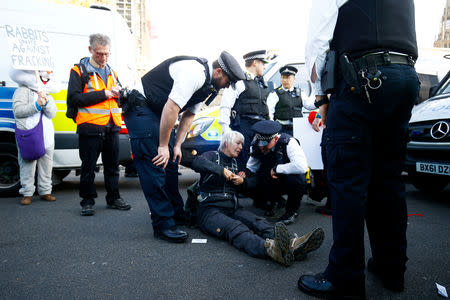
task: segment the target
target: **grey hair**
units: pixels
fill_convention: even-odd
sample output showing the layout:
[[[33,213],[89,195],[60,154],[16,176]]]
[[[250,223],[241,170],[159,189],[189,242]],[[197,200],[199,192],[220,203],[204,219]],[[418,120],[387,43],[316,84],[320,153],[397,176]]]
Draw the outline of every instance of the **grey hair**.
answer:
[[[241,142],[243,143],[244,141],[244,137],[241,133],[236,131],[228,130],[227,132],[223,134],[220,143],[218,150],[222,151],[224,150],[226,146],[225,143],[229,145],[235,141],[236,139]]]
[[[89,37],[89,43],[91,48],[95,50],[95,46],[99,45],[100,46],[109,46],[111,45],[111,41],[109,37],[107,35],[99,34],[101,33],[97,33],[95,34],[91,34]]]

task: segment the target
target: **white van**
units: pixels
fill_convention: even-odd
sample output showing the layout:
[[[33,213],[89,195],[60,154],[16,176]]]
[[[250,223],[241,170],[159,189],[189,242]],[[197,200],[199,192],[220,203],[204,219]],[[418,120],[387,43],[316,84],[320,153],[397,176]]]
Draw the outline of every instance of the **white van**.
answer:
[[[8,42],[7,30],[13,29],[26,34],[31,31],[38,32],[43,32],[50,41],[50,51],[54,68],[54,78],[60,84],[62,91],[52,95],[56,102],[58,111],[53,121],[55,129],[54,178],[60,180],[72,170],[81,167],[78,151],[78,137],[76,133],[76,124],[65,116],[66,108],[67,85],[71,68],[83,57],[89,56],[88,47],[89,35],[93,33],[100,33],[108,35],[111,39],[111,55],[108,62],[117,73],[123,86],[134,86],[136,73],[132,35],[125,21],[119,14],[103,8],[87,8],[68,5],[46,3],[35,0],[1,0],[0,5],[0,69],[0,196],[10,195],[16,193],[20,187],[18,163],[14,132],[15,124],[12,108],[12,97],[18,85],[9,78],[9,71],[12,66],[12,56],[7,46]],[[131,161],[131,155],[128,136],[124,125],[120,139],[120,162]],[[97,163],[101,164],[101,158]]]

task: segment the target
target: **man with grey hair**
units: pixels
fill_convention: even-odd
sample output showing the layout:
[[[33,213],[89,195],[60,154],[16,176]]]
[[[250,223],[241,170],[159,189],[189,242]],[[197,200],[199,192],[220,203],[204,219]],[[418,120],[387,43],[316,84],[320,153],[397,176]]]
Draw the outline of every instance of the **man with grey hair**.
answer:
[[[110,40],[108,36],[99,33],[90,35],[88,48],[91,56],[83,58],[71,69],[68,87],[67,104],[68,108],[76,108],[73,118],[77,125],[77,132],[79,136],[79,153],[81,162],[80,190],[79,194],[82,199],[80,203],[82,216],[90,216],[95,214],[95,199],[97,195],[94,183],[96,163],[101,152],[102,153],[107,207],[120,210],[128,210],[132,207],[121,198],[118,190],[119,170],[119,132],[122,122],[121,111],[117,102],[119,86],[120,86],[117,75],[107,63],[110,52]]]
[[[197,218],[198,225],[203,232],[228,241],[232,245],[253,257],[264,258],[270,258],[285,266],[291,266],[295,260],[301,260],[305,258],[307,253],[318,248],[322,242],[324,237],[323,230],[319,228],[301,237],[290,238],[286,225],[280,222],[272,226],[264,219],[241,207],[238,200],[238,191],[248,188],[246,179],[238,175],[238,164],[236,159],[241,151],[245,140],[241,133],[229,130],[223,135],[218,151],[207,152],[194,159],[192,167],[195,171],[200,172]]]

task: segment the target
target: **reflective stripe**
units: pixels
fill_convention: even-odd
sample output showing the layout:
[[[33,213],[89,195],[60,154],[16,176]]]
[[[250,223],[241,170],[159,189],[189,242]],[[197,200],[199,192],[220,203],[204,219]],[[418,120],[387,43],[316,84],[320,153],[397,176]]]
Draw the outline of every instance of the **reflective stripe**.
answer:
[[[122,108],[111,108],[111,112],[114,113],[116,113],[121,114],[122,112]]]
[[[79,107],[78,112],[83,113],[99,114],[108,115],[110,114],[110,110],[105,109],[91,108],[80,108]]]
[[[95,86],[98,91],[100,89],[99,86],[97,77],[95,71],[92,73],[95,75],[93,75],[95,83]]]

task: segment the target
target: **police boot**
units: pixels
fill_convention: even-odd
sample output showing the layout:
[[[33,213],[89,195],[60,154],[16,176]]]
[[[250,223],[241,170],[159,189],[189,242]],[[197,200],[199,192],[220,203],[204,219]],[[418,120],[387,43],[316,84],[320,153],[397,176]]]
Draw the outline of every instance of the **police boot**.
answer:
[[[293,253],[296,261],[300,261],[305,259],[307,254],[312,251],[317,250],[321,245],[324,239],[324,232],[322,228],[317,228],[312,231],[300,237],[298,237],[296,233],[294,238],[290,239],[290,249]]]
[[[285,266],[289,266],[293,264],[294,260],[294,256],[289,246],[289,234],[286,226],[282,223],[275,223],[275,239],[266,239],[265,246],[268,256],[275,261]]]

